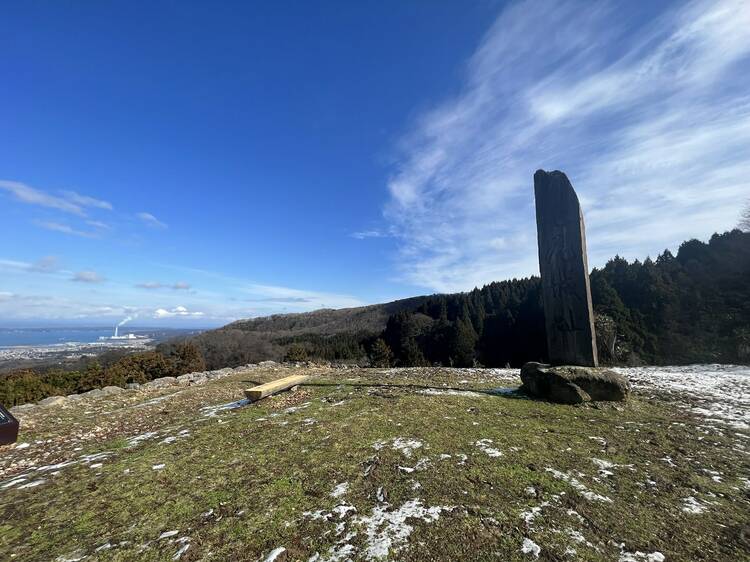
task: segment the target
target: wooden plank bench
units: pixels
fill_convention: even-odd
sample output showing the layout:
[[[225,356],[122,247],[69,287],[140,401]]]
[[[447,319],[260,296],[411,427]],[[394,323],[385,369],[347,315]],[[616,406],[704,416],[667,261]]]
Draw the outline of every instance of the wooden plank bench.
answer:
[[[294,375],[273,381],[247,389],[244,392],[247,398],[252,402],[256,401],[276,393],[300,384],[306,381],[309,377],[306,375]]]

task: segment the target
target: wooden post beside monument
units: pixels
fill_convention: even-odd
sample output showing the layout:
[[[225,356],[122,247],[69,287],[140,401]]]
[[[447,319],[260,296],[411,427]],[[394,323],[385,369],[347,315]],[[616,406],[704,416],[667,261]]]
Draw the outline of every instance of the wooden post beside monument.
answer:
[[[622,376],[608,369],[599,369],[594,324],[594,315],[589,281],[584,220],[579,200],[569,180],[563,172],[538,170],[534,175],[539,261],[546,334],[550,365],[531,362],[524,365],[521,370],[522,388],[531,395],[557,402],[577,403],[595,400],[624,400],[630,392],[629,382]]]

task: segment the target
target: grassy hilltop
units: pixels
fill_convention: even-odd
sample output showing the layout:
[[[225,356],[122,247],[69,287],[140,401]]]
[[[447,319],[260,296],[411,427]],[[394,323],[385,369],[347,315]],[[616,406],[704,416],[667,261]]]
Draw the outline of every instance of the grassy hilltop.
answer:
[[[529,400],[511,390],[520,383],[515,371],[470,369],[343,369],[262,365],[199,385],[136,390],[65,406],[33,409],[22,415],[21,445],[0,449],[0,559],[7,560],[440,560],[737,560],[750,558],[748,430],[695,414],[689,405],[707,408],[707,402],[691,403],[687,395],[639,386],[628,404],[573,407]],[[241,401],[243,387],[295,373],[314,375],[308,385],[254,404]]]

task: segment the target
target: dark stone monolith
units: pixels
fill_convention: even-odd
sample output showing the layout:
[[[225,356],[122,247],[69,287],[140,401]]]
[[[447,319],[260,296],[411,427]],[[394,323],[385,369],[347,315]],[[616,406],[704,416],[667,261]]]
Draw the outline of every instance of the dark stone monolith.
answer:
[[[565,174],[559,171],[547,172],[539,169],[534,175],[534,182],[540,270],[549,360],[552,365],[598,366],[593,312],[588,272],[584,219],[576,193]]]

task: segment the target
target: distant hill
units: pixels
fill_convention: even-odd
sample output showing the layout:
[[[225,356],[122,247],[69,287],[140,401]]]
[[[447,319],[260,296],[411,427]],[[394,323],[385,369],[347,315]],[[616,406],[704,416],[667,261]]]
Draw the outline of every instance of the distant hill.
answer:
[[[428,297],[420,296],[379,304],[343,309],[322,309],[310,312],[300,313],[280,314],[264,317],[236,321],[220,329],[236,329],[248,332],[265,333],[272,333],[276,336],[293,336],[301,334],[311,334],[330,335],[348,331],[355,332],[359,331],[379,333],[385,328],[388,318],[395,313],[407,310],[414,310],[424,303]]]
[[[366,357],[362,344],[374,339],[385,329],[388,319],[399,312],[416,310],[430,297],[420,296],[379,304],[341,309],[324,309],[303,313],[278,314],[270,316],[236,321],[218,329],[208,331],[192,338],[180,338],[159,346],[158,350],[167,353],[174,344],[188,340],[199,348],[209,369],[240,365],[263,360],[284,360],[290,345],[303,342],[309,347],[317,350],[317,354],[328,360],[351,360]]]
[[[332,361],[367,362],[381,366],[453,365],[518,366],[529,360],[545,360],[547,355],[539,277],[493,282],[481,288],[464,293],[416,297],[363,307],[279,315],[239,321],[189,339],[202,353],[209,369],[233,366],[267,359],[282,360],[322,359]],[[750,234],[738,230],[713,235],[707,243],[695,239],[683,243],[675,256],[666,250],[655,259],[628,261],[616,255],[605,267],[591,271],[591,284],[601,362],[612,364],[681,364],[707,362],[750,364]],[[160,350],[168,354],[173,343],[160,345]]]

